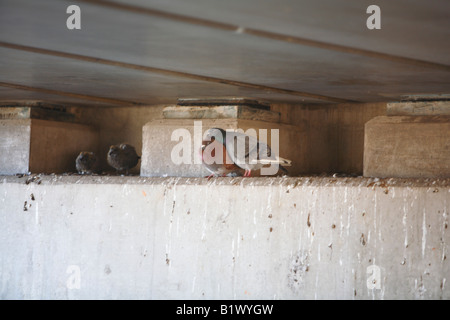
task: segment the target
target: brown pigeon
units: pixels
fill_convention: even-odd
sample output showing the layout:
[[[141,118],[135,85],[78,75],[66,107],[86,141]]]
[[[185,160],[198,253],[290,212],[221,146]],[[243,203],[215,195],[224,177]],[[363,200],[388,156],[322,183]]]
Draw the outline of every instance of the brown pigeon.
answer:
[[[95,172],[97,170],[98,162],[97,156],[92,152],[86,151],[82,151],[78,156],[76,159],[76,168],[79,174],[91,174]]]
[[[135,148],[131,145],[124,143],[116,145],[112,145],[109,150],[107,156],[107,161],[110,166],[114,168],[119,172],[125,171],[128,176],[128,171],[136,166],[140,158],[137,154]]]

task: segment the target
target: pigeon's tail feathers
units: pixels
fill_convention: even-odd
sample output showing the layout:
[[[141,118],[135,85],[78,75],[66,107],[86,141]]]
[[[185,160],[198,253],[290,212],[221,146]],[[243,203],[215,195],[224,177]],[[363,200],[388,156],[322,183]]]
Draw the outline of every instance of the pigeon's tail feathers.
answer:
[[[282,166],[292,166],[292,162],[291,160],[279,157],[277,157],[280,162],[279,164]]]
[[[292,161],[284,158],[278,157],[274,158],[276,159],[267,158],[265,159],[261,159],[257,160],[257,162],[264,165],[269,164],[278,164],[282,166],[290,166],[292,165]]]

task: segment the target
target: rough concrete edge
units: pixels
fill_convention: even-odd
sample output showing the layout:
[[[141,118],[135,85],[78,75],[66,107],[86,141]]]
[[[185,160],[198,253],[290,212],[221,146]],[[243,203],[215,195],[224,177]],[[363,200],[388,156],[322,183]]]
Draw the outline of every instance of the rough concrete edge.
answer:
[[[91,175],[87,176],[74,174],[66,175],[56,175],[33,174],[29,175],[0,176],[0,183],[7,184],[35,184],[39,185],[88,184],[117,185],[116,184],[156,185],[173,186],[178,185],[221,186],[262,187],[266,186],[275,187],[284,187],[288,189],[299,187],[356,187],[379,188],[397,187],[414,188],[418,187],[429,188],[446,188],[450,191],[450,178],[382,178],[360,177],[329,177],[315,176],[293,177],[253,177],[249,178],[239,177],[222,177],[209,179],[203,178],[169,177],[114,176]]]
[[[366,128],[371,125],[376,124],[404,124],[429,123],[434,123],[438,124],[443,123],[450,123],[450,115],[388,115],[386,116],[378,116],[371,119],[364,124]]]

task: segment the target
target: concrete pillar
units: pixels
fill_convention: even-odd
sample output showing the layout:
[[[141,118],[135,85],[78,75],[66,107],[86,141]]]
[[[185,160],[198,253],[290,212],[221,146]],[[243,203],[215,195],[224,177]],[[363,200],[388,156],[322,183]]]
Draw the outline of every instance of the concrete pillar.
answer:
[[[307,142],[305,133],[301,127],[279,123],[279,113],[240,105],[229,105],[227,106],[186,106],[168,107],[163,112],[164,118],[148,122],[143,129],[141,172],[141,176],[169,176],[192,177],[203,177],[210,174],[202,165],[198,156],[200,150],[203,133],[210,128],[216,127],[224,129],[241,129],[246,131],[252,127],[258,135],[259,129],[267,129],[268,134],[267,141],[271,146],[271,129],[279,129],[279,156],[293,161],[292,166],[288,168],[290,176],[308,171],[307,153]],[[184,142],[177,133],[177,129],[187,130],[191,138],[187,143],[190,147],[188,161],[181,163],[174,163],[172,155],[174,148]],[[257,171],[251,175],[258,175]]]
[[[90,151],[97,152],[98,148],[98,132],[91,126],[69,122],[49,120],[34,119],[28,107],[24,108],[8,108],[0,109],[1,118],[0,123],[0,174],[11,175],[29,173],[54,173],[75,172],[75,160],[80,151]]]
[[[379,116],[366,123],[365,128],[364,163],[364,176],[371,177],[450,177],[450,116],[446,115],[434,116],[412,116]]]

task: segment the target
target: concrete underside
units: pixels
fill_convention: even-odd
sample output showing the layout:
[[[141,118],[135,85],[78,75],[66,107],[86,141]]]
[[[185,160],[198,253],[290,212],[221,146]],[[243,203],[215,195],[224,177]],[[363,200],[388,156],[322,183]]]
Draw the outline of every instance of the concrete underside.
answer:
[[[220,178],[208,180],[199,178],[166,178],[75,176],[0,176],[0,299],[368,299],[450,299],[448,250],[450,243],[449,219],[450,205],[450,179],[387,179],[315,177],[289,178]]]

